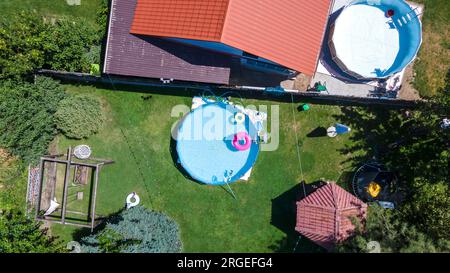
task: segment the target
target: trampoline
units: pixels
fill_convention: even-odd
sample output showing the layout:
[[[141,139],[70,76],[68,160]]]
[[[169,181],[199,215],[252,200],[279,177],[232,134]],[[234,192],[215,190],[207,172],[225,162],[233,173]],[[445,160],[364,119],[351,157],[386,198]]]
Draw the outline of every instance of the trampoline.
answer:
[[[354,0],[344,8],[330,28],[329,46],[333,61],[347,74],[358,79],[370,79],[385,78],[404,69],[407,65],[413,61],[420,47],[422,39],[421,23],[417,9],[412,9],[410,5],[402,0]]]
[[[221,185],[234,182],[238,180],[246,174],[253,166],[257,158],[259,151],[259,145],[257,141],[257,130],[247,115],[243,113],[237,108],[231,105],[221,102],[210,102],[197,108],[185,116],[180,122],[176,138],[176,149],[178,158],[178,162],[191,178],[202,183],[212,185]],[[235,147],[233,143],[237,134],[243,134],[248,135],[250,142],[244,149],[240,150]]]
[[[384,201],[388,202],[399,203],[401,195],[399,191],[398,180],[394,172],[386,170],[382,164],[372,162],[370,163],[365,163],[355,172],[352,185],[355,195],[359,197],[362,201],[371,202]]]

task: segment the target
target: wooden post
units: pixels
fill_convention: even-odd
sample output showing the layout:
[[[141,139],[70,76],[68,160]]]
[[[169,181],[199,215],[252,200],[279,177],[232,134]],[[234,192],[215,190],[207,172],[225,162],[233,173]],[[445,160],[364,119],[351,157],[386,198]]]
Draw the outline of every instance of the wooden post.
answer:
[[[42,158],[40,159],[39,170],[40,175],[39,180],[39,186],[38,199],[36,203],[36,213],[38,214],[40,210],[41,206],[41,201],[43,185],[44,177],[43,179],[44,174],[44,170],[45,160]]]
[[[92,233],[94,228],[95,222],[95,214],[96,202],[96,198],[98,182],[98,174],[100,170],[100,168],[98,164],[97,167],[95,169],[95,173],[94,186],[92,200],[91,220],[91,231]]]
[[[70,161],[66,160],[56,159],[48,157],[47,157],[42,158],[46,161],[47,161],[53,162],[66,164]],[[74,165],[77,164],[75,165],[90,167],[94,168],[98,165],[94,164],[78,162],[75,162]]]
[[[70,175],[71,159],[72,155],[72,148],[70,147],[69,146],[68,150],[66,168],[64,179],[63,200],[62,203],[61,224],[65,224],[65,218],[67,203],[68,183],[68,179]]]

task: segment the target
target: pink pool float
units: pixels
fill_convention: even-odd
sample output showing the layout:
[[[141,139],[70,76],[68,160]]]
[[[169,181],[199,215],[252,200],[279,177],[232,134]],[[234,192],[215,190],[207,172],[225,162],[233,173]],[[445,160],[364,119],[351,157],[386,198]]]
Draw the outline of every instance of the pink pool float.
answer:
[[[240,151],[244,151],[249,149],[251,145],[251,139],[249,135],[245,132],[240,132],[236,134],[233,139],[232,144],[236,149]]]

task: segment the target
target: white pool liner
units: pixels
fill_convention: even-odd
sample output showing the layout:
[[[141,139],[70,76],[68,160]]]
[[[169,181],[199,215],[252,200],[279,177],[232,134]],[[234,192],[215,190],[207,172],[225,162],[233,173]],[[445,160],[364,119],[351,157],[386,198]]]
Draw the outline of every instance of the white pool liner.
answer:
[[[241,177],[240,180],[248,181],[250,177],[252,170],[252,168],[251,168],[244,174],[245,175]]]
[[[387,79],[386,83],[384,88],[389,91],[398,91],[403,81],[404,75],[406,67],[399,72],[394,74]],[[332,73],[319,61],[317,66],[316,73],[319,73],[333,77]],[[335,12],[352,1],[346,0],[336,0],[332,12]],[[423,7],[415,4],[411,2],[408,2],[412,9],[416,10],[419,15],[418,17],[421,21],[423,12]],[[380,83],[376,80],[374,81],[367,82],[364,84],[375,87],[380,87]],[[334,90],[329,90],[330,94]],[[348,95],[354,95],[353,93]]]
[[[389,20],[383,11],[376,7],[368,5],[351,5],[344,9],[335,22],[334,33],[332,38],[337,56],[340,60],[350,70],[366,78],[370,78],[377,77],[377,71],[386,71],[392,66],[398,54],[400,48],[399,33],[397,29],[392,27],[387,23]]]

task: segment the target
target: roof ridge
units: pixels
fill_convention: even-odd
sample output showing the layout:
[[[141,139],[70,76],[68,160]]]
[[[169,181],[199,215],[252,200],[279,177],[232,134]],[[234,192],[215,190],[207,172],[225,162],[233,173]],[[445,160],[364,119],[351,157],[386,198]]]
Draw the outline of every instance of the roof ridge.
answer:
[[[336,190],[336,186],[335,182],[330,182],[330,184],[329,184],[331,189],[333,201],[334,206],[336,210],[339,209],[338,203],[339,204],[337,195]]]
[[[340,215],[338,215],[340,207],[339,206],[336,194],[336,184],[334,183],[332,184],[331,185],[331,189],[333,198],[333,202],[335,207],[334,216],[335,223],[334,228],[334,240],[337,241],[339,240],[339,235],[340,221],[340,217],[337,217]]]
[[[229,11],[231,4],[231,2],[235,0],[228,0],[227,1],[227,5],[223,22],[221,28],[220,35],[220,39],[218,40],[222,41],[223,36],[227,23],[229,16]]]

